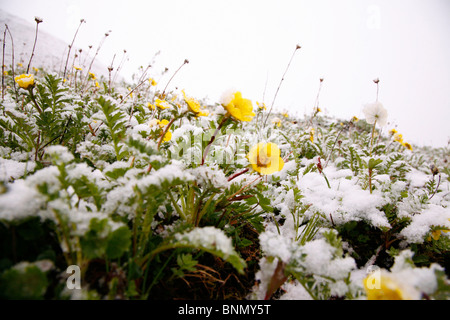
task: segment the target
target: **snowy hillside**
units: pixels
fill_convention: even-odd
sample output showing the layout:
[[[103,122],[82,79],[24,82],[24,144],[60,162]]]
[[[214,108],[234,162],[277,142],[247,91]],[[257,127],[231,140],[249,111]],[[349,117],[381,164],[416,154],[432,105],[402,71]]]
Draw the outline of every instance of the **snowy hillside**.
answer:
[[[35,21],[28,21],[0,10],[1,41],[3,49],[3,44],[6,24],[13,38],[14,52],[14,63],[21,63],[26,67],[30,59],[34,42],[36,31],[36,25]],[[31,67],[44,68],[49,71],[57,71],[64,70],[65,64],[67,58],[69,43],[73,39],[66,39],[64,41],[40,29],[39,28],[38,36]],[[89,65],[93,58],[87,55],[89,48],[82,48],[81,55],[75,43],[74,48],[71,49],[71,53],[68,65],[71,66],[74,61],[74,54],[78,55],[76,62],[80,65]],[[12,41],[7,31],[6,33],[4,59],[4,64],[7,66],[11,65],[12,59]],[[95,60],[91,70],[94,74],[107,76],[108,72],[107,67],[99,61]]]

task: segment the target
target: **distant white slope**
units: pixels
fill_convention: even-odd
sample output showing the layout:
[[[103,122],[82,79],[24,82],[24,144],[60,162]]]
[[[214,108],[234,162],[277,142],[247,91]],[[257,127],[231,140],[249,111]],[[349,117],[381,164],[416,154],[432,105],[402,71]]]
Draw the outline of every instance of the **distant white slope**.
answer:
[[[4,11],[0,10],[0,41],[3,55],[3,39],[5,30],[7,25],[13,38],[14,46],[14,60],[15,64],[22,63],[25,68],[27,66],[31,55],[36,33],[36,21],[27,21]],[[39,28],[37,42],[32,60],[31,67],[42,67],[49,71],[63,72],[66,62],[69,46],[66,42],[44,31]],[[75,62],[75,65],[80,66],[86,71],[92,61],[92,57],[87,57],[88,48],[81,48],[83,52],[79,53],[75,43],[74,48],[71,49],[70,56],[68,63],[68,68],[72,68],[75,53],[79,56]],[[5,39],[5,65],[10,66],[12,62],[12,45],[10,36],[7,31]],[[108,76],[108,71],[107,66],[96,60],[95,60],[90,71],[99,76]],[[71,42],[72,38],[66,41]],[[97,48],[93,48],[92,52]]]

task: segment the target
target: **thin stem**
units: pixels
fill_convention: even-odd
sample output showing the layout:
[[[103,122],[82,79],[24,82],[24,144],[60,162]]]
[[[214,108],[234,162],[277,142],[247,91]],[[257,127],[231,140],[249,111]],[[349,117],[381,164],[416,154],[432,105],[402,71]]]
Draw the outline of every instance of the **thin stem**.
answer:
[[[375,132],[376,122],[377,122],[375,118],[375,121],[373,125],[371,137],[370,146],[370,156],[372,153],[372,148],[373,144],[374,132]]]
[[[230,181],[243,174],[249,171],[249,168],[245,168],[245,169],[230,176],[227,180],[228,181]]]
[[[287,72],[293,59],[295,54],[297,50],[301,48],[299,45],[297,45],[293,53],[285,71],[281,79],[278,87],[274,96],[271,106],[264,122],[263,128],[264,126],[265,128],[268,119],[272,111],[276,98],[282,83]]]
[[[33,47],[31,56],[28,64],[26,73],[28,74],[29,72],[30,67],[32,59],[34,55],[35,47],[37,42],[38,32],[38,26],[42,21],[41,19],[37,18],[35,18],[36,23],[36,27],[35,38]]]
[[[29,89],[31,100],[33,101],[34,105],[40,114],[41,112],[42,114],[42,109],[38,105],[33,92],[33,88],[31,88]]]
[[[439,178],[437,186],[433,194],[432,195],[429,199],[429,200],[433,198],[437,191],[439,187],[441,180],[441,174],[439,174]],[[434,177],[433,178],[434,180]]]
[[[15,78],[14,59],[14,44],[12,35],[8,26],[8,25],[5,24],[6,30],[7,30],[11,40],[12,59],[11,62],[12,63],[11,68],[13,80]],[[13,86],[16,93],[16,98],[18,94],[16,84],[14,80],[13,82]]]
[[[175,72],[169,80],[164,89],[161,95],[162,98],[164,98],[165,94],[165,92],[169,84],[174,77],[178,72],[185,64],[189,63],[189,60],[185,59],[183,63]]]
[[[4,65],[5,55],[5,44],[6,34],[6,30],[5,28],[3,39],[3,45],[2,62],[2,100],[4,100],[4,92],[5,90],[4,81],[5,69],[4,71],[5,63]]]
[[[221,128],[228,118],[227,116],[224,116],[222,120],[217,128],[213,134],[208,144],[205,149],[205,151],[202,157],[202,160],[201,165],[205,164],[204,163],[210,148],[215,139],[216,136]]]
[[[248,187],[256,181],[262,178],[262,176],[258,176],[258,177],[250,182],[246,185],[244,186],[239,190],[229,197],[228,196],[227,200],[230,201],[238,194],[242,192]]]
[[[72,40],[72,42],[70,46],[69,47],[68,53],[67,55],[65,67],[63,77],[64,79],[66,76],[68,62],[70,55],[71,50],[73,46],[75,39],[80,28],[83,22],[86,20],[82,19],[81,18],[80,23],[76,31]]]

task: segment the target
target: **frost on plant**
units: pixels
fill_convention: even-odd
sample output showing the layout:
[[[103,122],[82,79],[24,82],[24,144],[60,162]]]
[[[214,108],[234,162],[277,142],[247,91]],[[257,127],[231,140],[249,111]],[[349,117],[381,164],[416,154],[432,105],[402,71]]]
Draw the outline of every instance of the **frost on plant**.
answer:
[[[64,73],[38,68],[25,69],[22,65],[5,62],[0,110],[0,241],[0,297],[7,299],[278,299],[449,299],[450,195],[449,145],[438,149],[413,145],[387,121],[389,107],[377,101],[362,108],[364,118],[339,119],[325,114],[316,102],[308,116],[299,117],[261,101],[255,103],[239,89],[227,90],[220,101],[207,101],[169,84],[161,91],[159,79],[171,71],[158,72],[154,65],[143,69],[128,83],[94,73],[78,59],[71,67],[69,55]],[[78,266],[81,289],[75,292],[66,285],[68,266]]]

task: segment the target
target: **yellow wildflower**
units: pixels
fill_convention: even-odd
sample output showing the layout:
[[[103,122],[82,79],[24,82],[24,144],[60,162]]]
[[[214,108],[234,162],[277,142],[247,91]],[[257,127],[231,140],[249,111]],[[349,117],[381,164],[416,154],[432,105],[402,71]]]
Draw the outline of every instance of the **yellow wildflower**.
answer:
[[[351,120],[351,121],[355,123],[359,121],[359,119],[355,116],[353,116]]]
[[[74,69],[77,71],[81,71],[84,69],[80,68],[82,67],[74,66]]]
[[[394,128],[390,130],[389,133],[389,134],[393,136],[398,133],[396,129],[395,130]]]
[[[21,63],[17,63],[18,68],[19,67],[23,67],[23,64]]]
[[[257,105],[260,110],[265,110],[267,109],[265,103],[262,103],[256,102]]]
[[[406,148],[411,151],[413,150],[411,144],[407,142],[404,142],[402,145]]]
[[[163,110],[169,108],[170,108],[170,104],[167,101],[159,99],[160,98],[156,98],[155,101],[157,107]]]
[[[259,173],[265,175],[271,174],[281,170],[284,166],[284,162],[280,155],[281,153],[279,147],[274,143],[258,143],[250,149],[250,151],[247,156],[248,159],[253,169]]]
[[[201,106],[198,101],[193,98],[187,97],[184,90],[182,90],[185,102],[187,103],[188,107],[189,110],[198,116],[207,116],[209,113],[206,111],[201,109]]]
[[[167,131],[165,135],[164,134],[163,142],[167,142],[171,140],[172,136],[172,135],[171,131]]]
[[[289,116],[287,112],[282,113],[283,116],[287,118]]]
[[[89,72],[89,75],[92,80],[95,80],[96,79],[96,75],[93,73]]]
[[[313,142],[314,142],[314,138],[315,130],[316,129],[312,128],[310,130],[310,141]]]
[[[157,83],[153,78],[149,78],[149,82],[151,85],[152,86],[156,86],[157,84]]]
[[[155,110],[156,109],[155,105],[154,105],[149,102],[148,103],[147,105],[150,110]]]
[[[159,122],[157,122],[160,128],[162,129],[169,124],[169,121],[165,119],[161,120],[162,121],[156,120]],[[168,130],[165,134],[163,140],[163,142],[166,142],[171,140],[172,136],[172,134],[170,130]],[[164,132],[165,128],[163,131]]]
[[[95,87],[99,88],[100,86],[98,82],[99,81],[95,81]]]
[[[400,282],[396,279],[388,272],[380,272],[379,278],[376,284],[372,283],[373,279],[371,275],[367,277],[363,280],[364,286],[368,300],[414,300],[420,298],[420,294],[418,293],[416,289],[410,287]]]
[[[4,75],[8,75],[8,71],[6,70],[4,70],[3,73]]]
[[[228,94],[222,98],[222,105],[235,120],[242,121],[251,121],[255,115],[253,111],[253,106],[251,100],[242,98],[241,92],[233,92],[235,93]]]
[[[15,77],[15,80],[21,88],[26,89],[30,88],[29,87],[34,85],[34,75],[32,74],[23,74]]]
[[[432,231],[430,236],[426,239],[429,241],[431,241],[431,238],[437,241],[438,240],[439,240],[443,232],[446,233],[450,232],[450,230],[448,229],[438,229],[433,231]],[[450,219],[449,220],[450,222]]]
[[[275,124],[279,127],[281,126],[281,119],[277,117],[273,119],[272,120],[271,122]]]
[[[403,143],[403,139],[402,134],[397,133],[395,134],[394,135],[394,140],[402,144]]]
[[[160,128],[164,128],[169,122],[168,120],[164,119],[158,122],[158,123],[160,127]]]

